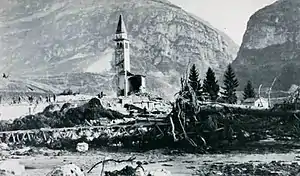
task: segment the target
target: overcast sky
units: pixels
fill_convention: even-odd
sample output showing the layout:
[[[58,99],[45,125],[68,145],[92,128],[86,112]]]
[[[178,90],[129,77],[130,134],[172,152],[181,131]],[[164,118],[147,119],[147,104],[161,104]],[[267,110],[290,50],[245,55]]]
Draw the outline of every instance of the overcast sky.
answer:
[[[209,22],[212,25],[220,30],[224,31],[228,35],[238,44],[240,44],[242,40],[243,35],[245,31],[247,23],[251,15],[259,9],[276,1],[277,0],[168,0],[188,11],[200,17],[204,20]]]

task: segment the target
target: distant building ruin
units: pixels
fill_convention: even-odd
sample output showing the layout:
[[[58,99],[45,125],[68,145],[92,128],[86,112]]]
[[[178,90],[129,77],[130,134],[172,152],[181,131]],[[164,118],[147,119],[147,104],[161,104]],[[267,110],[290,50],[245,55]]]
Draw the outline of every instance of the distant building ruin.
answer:
[[[137,75],[130,72],[130,43],[127,37],[127,33],[124,21],[122,15],[120,15],[114,40],[116,44],[115,47],[115,67],[117,79],[116,81],[117,89],[117,96],[127,96],[134,93],[141,93],[145,92],[146,87],[145,76],[143,75]]]
[[[266,98],[262,98],[262,97],[260,98],[249,98],[245,100],[244,100],[242,104],[245,105],[252,107],[263,108],[269,108],[269,103],[267,99]]]

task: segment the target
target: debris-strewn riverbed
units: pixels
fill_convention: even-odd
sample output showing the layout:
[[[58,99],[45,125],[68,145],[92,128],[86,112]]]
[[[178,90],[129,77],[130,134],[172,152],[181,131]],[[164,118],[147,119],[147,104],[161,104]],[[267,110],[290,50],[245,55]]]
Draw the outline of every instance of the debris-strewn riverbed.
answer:
[[[148,171],[160,169],[165,169],[171,172],[173,176],[186,175],[198,175],[210,173],[209,175],[227,175],[231,173],[234,175],[264,175],[267,173],[273,173],[273,175],[288,175],[298,173],[298,168],[300,168],[297,164],[300,160],[300,151],[296,150],[286,153],[278,153],[250,154],[245,153],[215,154],[189,154],[173,151],[173,152],[162,150],[155,150],[142,153],[123,151],[119,152],[95,151],[91,150],[86,153],[77,153],[63,151],[43,150],[43,152],[35,152],[28,156],[10,155],[9,158],[18,160],[21,164],[25,165],[27,176],[44,176],[54,168],[66,164],[73,163],[80,167],[86,172],[96,163],[102,160],[110,158],[117,159],[127,159],[135,155],[137,161],[141,161],[145,169]],[[136,166],[135,162],[131,163],[124,163],[118,164],[112,163],[108,163],[104,166],[106,171],[119,170],[128,165],[134,167]],[[98,176],[101,171],[102,166],[98,165],[88,176]],[[280,161],[278,163],[273,161]],[[290,165],[281,164],[286,163]]]

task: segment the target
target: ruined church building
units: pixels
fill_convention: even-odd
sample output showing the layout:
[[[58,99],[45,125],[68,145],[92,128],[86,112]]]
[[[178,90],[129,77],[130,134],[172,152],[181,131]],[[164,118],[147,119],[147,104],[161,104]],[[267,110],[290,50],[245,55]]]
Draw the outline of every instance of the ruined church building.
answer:
[[[123,18],[120,14],[114,41],[115,41],[116,46],[115,44],[115,67],[117,79],[116,78],[117,92],[117,96],[127,96],[136,93],[141,93],[145,92],[146,86],[145,80],[145,76],[143,75],[136,75],[130,72],[130,42],[128,39],[127,32]]]

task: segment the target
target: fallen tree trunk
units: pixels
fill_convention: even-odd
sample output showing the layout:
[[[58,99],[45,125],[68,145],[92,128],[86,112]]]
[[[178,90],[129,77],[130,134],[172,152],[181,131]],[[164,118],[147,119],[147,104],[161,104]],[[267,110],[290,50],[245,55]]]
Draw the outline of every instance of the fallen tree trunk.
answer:
[[[208,105],[201,105],[201,114],[213,114],[221,112],[226,114],[240,114],[247,115],[262,116],[279,117],[283,117],[292,116],[295,114],[300,116],[300,111],[287,111],[283,110],[261,109],[253,109],[245,107],[237,107],[228,105],[218,104],[210,104]]]

